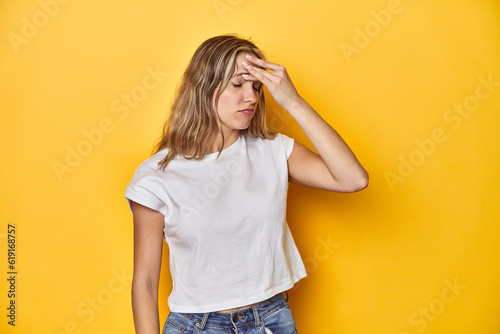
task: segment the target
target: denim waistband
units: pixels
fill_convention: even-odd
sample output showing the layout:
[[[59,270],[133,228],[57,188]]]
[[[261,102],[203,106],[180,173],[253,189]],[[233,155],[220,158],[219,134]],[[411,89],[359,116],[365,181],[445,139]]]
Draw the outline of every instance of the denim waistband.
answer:
[[[266,318],[287,305],[288,297],[288,293],[285,292],[287,297],[285,298],[282,293],[280,293],[268,299],[250,307],[229,313],[218,312],[200,313],[177,313],[171,312],[170,316],[174,317],[179,316],[189,320],[195,323],[195,326],[202,330],[207,326],[223,328],[233,328],[253,324],[257,327],[261,327],[261,319]]]

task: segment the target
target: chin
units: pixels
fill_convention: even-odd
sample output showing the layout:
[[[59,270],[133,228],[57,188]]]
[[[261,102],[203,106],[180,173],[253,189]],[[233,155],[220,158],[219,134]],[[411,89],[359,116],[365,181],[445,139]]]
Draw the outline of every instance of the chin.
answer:
[[[240,126],[235,127],[235,129],[240,130],[245,130],[249,128],[250,124],[250,122],[246,123],[245,123],[238,125]]]

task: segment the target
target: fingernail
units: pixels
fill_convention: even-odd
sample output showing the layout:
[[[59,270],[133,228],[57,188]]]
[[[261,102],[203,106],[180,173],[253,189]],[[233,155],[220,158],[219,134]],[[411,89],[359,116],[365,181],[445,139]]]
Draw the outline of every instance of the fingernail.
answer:
[[[246,55],[247,60],[248,59],[252,59],[252,56],[250,55]]]
[[[249,77],[249,74],[243,74],[241,75],[245,78]]]
[[[248,64],[244,61],[241,63],[245,66],[248,66]]]

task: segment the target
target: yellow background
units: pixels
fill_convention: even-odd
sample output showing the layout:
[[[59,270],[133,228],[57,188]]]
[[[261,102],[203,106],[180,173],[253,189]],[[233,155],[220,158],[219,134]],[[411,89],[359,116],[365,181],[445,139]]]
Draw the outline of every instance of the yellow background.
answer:
[[[132,219],[123,193],[137,165],[150,155],[177,83],[196,47],[206,38],[231,31],[253,39],[271,61],[285,65],[300,93],[348,142],[370,174],[370,187],[357,194],[337,194],[291,185],[289,195],[288,220],[310,275],[290,291],[290,301],[300,333],[398,334],[429,333],[499,333],[500,291],[499,163],[500,49],[500,3],[496,0],[427,1],[423,0],[283,1],[246,0],[196,1],[89,1],[19,0],[0,3],[1,164],[0,169],[0,284],[1,333],[133,333],[130,293],[133,246]],[[17,326],[7,326],[7,224],[17,226]],[[273,103],[269,102],[269,121],[276,129],[310,146],[299,126]],[[160,307],[162,326],[168,312],[166,301],[171,286],[165,253],[160,292]],[[68,149],[78,149],[86,155],[67,164]],[[122,96],[135,94],[134,107],[124,107]],[[85,131],[96,135],[90,147]],[[155,82],[149,72],[160,71]],[[67,166],[57,174],[53,168]]]

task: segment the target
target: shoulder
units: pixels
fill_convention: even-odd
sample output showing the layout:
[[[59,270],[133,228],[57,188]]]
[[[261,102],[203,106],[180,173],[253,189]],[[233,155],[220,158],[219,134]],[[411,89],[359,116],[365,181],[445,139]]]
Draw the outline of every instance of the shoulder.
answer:
[[[282,133],[277,132],[273,134],[273,137],[269,138],[265,138],[256,136],[252,136],[245,132],[243,132],[243,137],[246,142],[263,143],[268,144],[277,143],[281,143],[290,141],[294,142],[294,139]]]
[[[284,134],[280,133],[275,133],[274,137],[269,139],[258,137],[250,137],[246,132],[244,136],[246,144],[248,148],[260,148],[273,151],[273,153],[284,153],[288,159],[293,149],[294,143],[294,139]]]
[[[159,168],[158,163],[162,160],[166,153],[161,151],[142,162],[137,168],[132,178],[125,191],[125,197],[129,200],[130,209],[133,210],[133,203],[138,203],[149,208],[167,215],[168,211],[166,191],[164,183],[164,177],[165,173]]]
[[[156,153],[142,162],[136,169],[134,175],[134,177],[146,174],[152,175],[162,173],[162,171],[160,167],[159,166],[159,162],[164,158],[165,158],[167,152],[166,149],[165,149]]]

